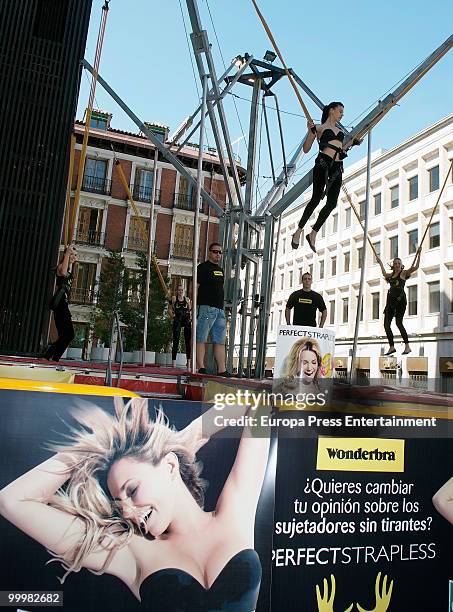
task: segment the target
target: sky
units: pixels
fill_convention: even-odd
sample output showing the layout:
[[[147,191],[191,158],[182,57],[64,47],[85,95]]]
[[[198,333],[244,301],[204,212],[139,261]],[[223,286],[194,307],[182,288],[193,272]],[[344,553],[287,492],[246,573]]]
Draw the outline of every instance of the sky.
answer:
[[[355,0],[314,2],[310,0],[257,0],[260,8],[270,27],[285,60],[322,101],[341,100],[345,106],[343,125],[353,127],[365,110],[373,106],[401,80],[453,33],[453,2],[444,0],[382,0],[378,2]],[[99,73],[141,119],[169,125],[171,134],[199,103],[201,89],[198,74],[192,64],[185,28],[191,33],[185,0],[111,0]],[[372,149],[389,149],[445,116],[453,112],[453,50],[449,51],[373,130]],[[247,52],[260,60],[271,45],[250,0],[197,0],[203,27],[208,32],[218,78],[235,56]],[[285,77],[274,87],[282,113],[285,147],[288,158],[306,133],[306,120],[292,88]],[[243,134],[247,135],[252,88],[239,84],[232,90],[240,99],[227,95],[225,108],[234,149],[246,163],[247,150]],[[112,127],[137,132],[137,128],[109,96],[97,85],[95,107],[113,112]],[[89,63],[93,63],[103,1],[94,0],[85,56]],[[271,185],[269,161],[264,131],[260,129],[262,143],[258,176],[259,193],[264,196]],[[271,109],[269,113],[273,154],[276,166],[281,168],[282,157],[275,112]],[[85,70],[82,75],[77,117],[81,119],[89,97],[89,75]],[[313,150],[301,160],[292,184],[302,176],[312,163]],[[366,144],[354,149],[347,160],[352,163],[366,155]],[[303,98],[316,122],[320,120],[320,112],[302,91]],[[207,128],[207,143],[214,146],[212,132]]]

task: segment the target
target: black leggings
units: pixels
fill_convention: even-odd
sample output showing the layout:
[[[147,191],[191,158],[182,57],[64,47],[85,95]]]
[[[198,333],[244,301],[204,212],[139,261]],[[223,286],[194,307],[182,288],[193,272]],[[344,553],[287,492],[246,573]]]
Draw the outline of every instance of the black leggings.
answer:
[[[179,319],[175,318],[173,321],[173,336],[172,357],[172,361],[176,360],[176,356],[178,351],[180,336],[181,329],[183,328],[184,334],[186,353],[187,359],[191,359],[191,332],[192,334],[191,321],[188,319]]]
[[[327,200],[325,205],[321,210],[315,223],[312,229],[318,232],[336,206],[340,191],[342,182],[342,173],[343,167],[342,162],[333,161],[327,154],[320,153],[316,159],[313,171],[313,187],[312,198],[306,205],[298,226],[302,229],[305,225],[325,194],[325,189],[327,184]]]
[[[49,348],[47,353],[51,359],[58,361],[61,357],[61,356],[74,338],[74,330],[71,318],[71,314],[67,303],[65,300],[61,300],[54,312],[54,320],[58,333],[58,338]]]
[[[391,327],[392,320],[395,316],[395,322],[405,344],[409,344],[408,336],[403,324],[403,319],[405,312],[407,303],[405,299],[399,302],[392,301],[387,303],[384,312],[384,327],[390,346],[394,346],[394,336]]]

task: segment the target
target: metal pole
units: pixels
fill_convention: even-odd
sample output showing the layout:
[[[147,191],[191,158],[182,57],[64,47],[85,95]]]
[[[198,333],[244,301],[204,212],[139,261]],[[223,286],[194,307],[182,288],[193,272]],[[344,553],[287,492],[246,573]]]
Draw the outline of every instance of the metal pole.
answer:
[[[203,149],[205,126],[205,120],[207,99],[208,83],[208,74],[202,74],[202,103],[200,129],[198,162],[197,171],[197,180],[196,201],[194,220],[194,237],[193,260],[193,278],[192,301],[193,308],[192,325],[192,371],[194,374],[197,370],[196,355],[196,338],[197,316],[197,270],[198,262],[199,234],[200,230],[199,225],[199,213],[200,207],[203,176]]]
[[[247,213],[251,212],[253,205],[253,192],[255,172],[256,150],[256,140],[258,121],[258,110],[262,79],[256,78],[253,84],[253,91],[251,105],[249,130],[248,151],[246,182],[244,209]]]
[[[154,157],[153,180],[152,188],[148,234],[148,242],[147,265],[146,275],[145,296],[144,318],[143,341],[143,349],[142,362],[143,368],[146,364],[147,335],[148,329],[148,316],[150,292],[151,270],[151,262],[153,250],[153,241],[152,241],[154,221],[154,216],[155,200],[157,179],[158,159],[158,150],[156,147]]]
[[[248,344],[247,367],[247,377],[250,378],[251,377],[253,357],[254,342],[255,332],[255,315],[256,311],[255,304],[255,296],[257,291],[258,281],[258,271],[259,267],[257,263],[255,263],[254,268],[254,276],[253,280],[252,293],[251,308],[249,320],[249,335]]]
[[[255,378],[261,378],[264,376],[266,352],[267,335],[269,308],[272,292],[272,258],[273,254],[272,249],[274,234],[274,217],[268,216],[265,222],[265,228],[263,250],[262,275],[260,289],[260,308],[258,322],[257,342],[255,372]]]
[[[237,319],[238,301],[240,286],[240,275],[245,224],[245,215],[242,210],[239,214],[239,229],[236,247],[236,252],[235,275],[232,283],[233,287],[232,292],[231,318],[229,332],[229,343],[227,357],[227,370],[232,372],[233,368],[233,363],[235,344],[235,339]]]
[[[350,376],[351,381],[355,379],[357,370],[356,361],[357,346],[360,322],[360,315],[363,298],[363,292],[366,264],[367,241],[368,225],[368,216],[371,186],[370,188],[371,178],[371,129],[368,133],[367,144],[367,165],[366,188],[365,213],[363,240],[363,254],[359,290],[357,305],[357,310],[352,355],[352,360]]]
[[[268,147],[269,157],[273,182],[275,185],[276,179],[274,165],[273,161],[272,148],[269,129],[268,120],[265,101],[265,95],[262,99],[262,104],[265,123],[265,127]]]
[[[242,379],[243,373],[243,367],[245,347],[245,341],[246,331],[248,312],[249,290],[250,276],[250,267],[251,263],[248,259],[246,266],[246,271],[242,304],[242,317],[241,324],[239,345],[238,366],[238,377]]]
[[[273,93],[276,106],[277,117],[278,121],[279,131],[281,143],[283,162],[283,170],[285,178],[285,186],[289,185],[288,184],[288,177],[286,157],[284,143],[283,129],[282,127],[280,111],[277,96]]]

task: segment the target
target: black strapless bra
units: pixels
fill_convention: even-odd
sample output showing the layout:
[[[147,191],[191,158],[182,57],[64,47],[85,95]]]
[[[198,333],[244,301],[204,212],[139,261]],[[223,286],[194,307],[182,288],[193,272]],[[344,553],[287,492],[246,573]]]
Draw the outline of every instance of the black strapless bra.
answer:
[[[327,143],[334,140],[338,140],[342,142],[343,142],[344,138],[344,134],[341,130],[336,134],[335,135],[334,131],[329,128],[328,128],[323,131],[323,132],[320,138],[320,143]]]
[[[259,593],[262,571],[258,554],[252,549],[244,549],[231,558],[221,571],[209,589],[204,588],[194,577],[182,570],[174,568],[167,568],[159,570],[149,575],[140,585],[141,608],[153,612],[250,612],[255,610]]]

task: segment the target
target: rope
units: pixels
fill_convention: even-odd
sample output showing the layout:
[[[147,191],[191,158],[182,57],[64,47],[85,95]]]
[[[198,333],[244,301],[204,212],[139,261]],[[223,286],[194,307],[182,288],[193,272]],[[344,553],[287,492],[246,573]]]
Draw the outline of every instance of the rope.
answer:
[[[423,243],[425,239],[430,227],[432,223],[433,218],[438,206],[449,177],[453,169],[453,158],[452,158],[448,172],[447,172],[441,189],[439,194],[435,205],[432,211],[427,227],[426,227],[418,248],[417,251],[421,251]],[[417,256],[416,252],[411,268],[413,266]]]
[[[77,183],[69,234],[71,240],[73,236],[77,214],[78,210],[86,156],[92,111],[93,107],[98,74],[104,37],[109,7],[109,0],[105,0],[102,10],[101,20],[99,29],[95,55],[94,66],[86,118],[84,135],[81,153],[79,161]]]
[[[304,103],[296,84],[285,62],[273,36],[271,31],[262,14],[257,4],[256,0],[252,0],[253,5],[262,24],[275,51],[278,56],[288,78],[295,92],[297,98],[300,104],[305,116],[308,121],[313,121],[308,110],[308,109]]]
[[[360,215],[352,201],[352,200],[348,191],[345,183],[343,182],[342,181],[342,186],[343,190],[354,213],[364,233],[366,231],[365,230],[364,226],[360,217]],[[367,238],[376,259],[379,259],[379,256],[368,234],[367,233]]]

